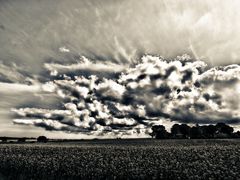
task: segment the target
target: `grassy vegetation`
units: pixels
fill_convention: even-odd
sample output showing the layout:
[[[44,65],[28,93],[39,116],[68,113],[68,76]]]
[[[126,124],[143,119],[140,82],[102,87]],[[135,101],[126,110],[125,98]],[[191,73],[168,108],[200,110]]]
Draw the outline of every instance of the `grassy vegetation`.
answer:
[[[240,173],[239,169],[240,165],[240,140],[154,140],[150,139],[146,140],[107,140],[85,141],[69,143],[23,144],[0,144],[0,178],[11,179],[103,179],[196,179],[240,179]]]

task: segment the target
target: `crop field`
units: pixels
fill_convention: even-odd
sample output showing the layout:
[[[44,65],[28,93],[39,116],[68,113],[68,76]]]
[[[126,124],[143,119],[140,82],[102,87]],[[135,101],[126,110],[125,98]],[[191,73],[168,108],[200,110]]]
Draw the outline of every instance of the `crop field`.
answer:
[[[16,144],[0,144],[0,179],[94,179],[196,179],[240,179],[240,140],[164,140],[140,139],[138,140],[103,140],[55,143],[54,142],[43,144],[36,143]]]

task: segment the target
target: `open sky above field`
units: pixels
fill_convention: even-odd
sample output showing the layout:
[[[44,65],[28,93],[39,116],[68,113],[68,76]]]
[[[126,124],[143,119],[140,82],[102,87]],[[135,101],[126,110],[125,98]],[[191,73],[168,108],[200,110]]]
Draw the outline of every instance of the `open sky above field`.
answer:
[[[174,0],[104,0],[100,1],[94,0],[51,0],[14,0],[8,1],[0,0],[0,123],[0,136],[36,136],[43,135],[59,138],[73,138],[112,137],[121,136],[130,137],[145,136],[153,124],[164,124],[168,129],[173,123],[206,124],[220,122],[225,122],[239,129],[240,121],[240,57],[240,23],[239,1],[211,0],[180,1]]]

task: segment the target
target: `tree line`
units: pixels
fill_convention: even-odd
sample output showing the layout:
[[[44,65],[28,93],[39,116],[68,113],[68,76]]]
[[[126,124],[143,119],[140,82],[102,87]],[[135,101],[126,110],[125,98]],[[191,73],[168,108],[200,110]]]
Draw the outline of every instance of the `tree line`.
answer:
[[[5,137],[0,137],[0,142],[6,143],[7,142],[14,142],[23,143],[27,141],[28,140],[32,141],[35,140],[38,142],[45,143],[48,141],[47,137],[43,136],[39,136],[38,138],[34,138],[20,137],[9,137],[3,136]]]
[[[186,124],[175,124],[171,127],[171,131],[169,133],[165,128],[165,126],[161,125],[156,125],[152,126],[152,133],[149,134],[153,137],[151,138],[162,139],[205,139],[218,138],[240,138],[240,131],[234,132],[234,128],[224,123],[218,123],[215,125],[203,125],[201,126],[197,124],[197,125],[191,127]]]

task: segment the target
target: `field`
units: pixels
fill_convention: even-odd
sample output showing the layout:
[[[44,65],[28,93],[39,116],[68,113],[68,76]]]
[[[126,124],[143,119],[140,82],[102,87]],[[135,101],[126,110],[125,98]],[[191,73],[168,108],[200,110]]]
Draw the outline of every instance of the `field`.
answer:
[[[140,139],[138,140],[101,140],[87,141],[37,144],[39,143],[13,144],[0,144],[0,179],[196,179],[240,179],[240,140],[164,140]]]

